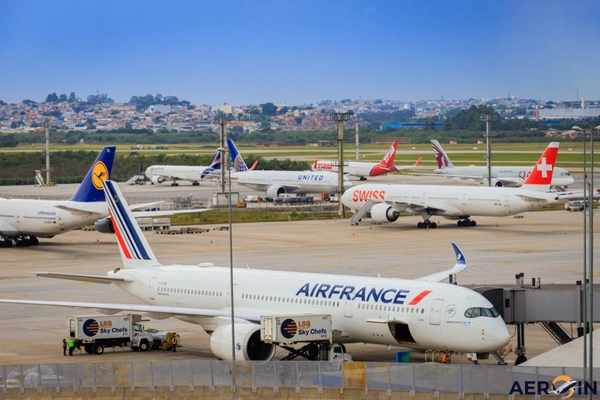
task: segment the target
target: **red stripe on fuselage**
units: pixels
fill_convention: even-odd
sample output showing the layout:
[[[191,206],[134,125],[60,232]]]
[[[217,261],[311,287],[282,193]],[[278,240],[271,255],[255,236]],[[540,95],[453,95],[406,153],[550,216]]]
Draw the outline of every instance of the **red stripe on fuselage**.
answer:
[[[416,305],[425,297],[433,291],[431,290],[425,290],[416,296],[408,305]]]
[[[119,232],[118,224],[116,224],[115,219],[109,209],[109,214],[110,214],[114,230],[115,230],[115,234],[119,243],[120,248],[124,251],[123,252],[128,259],[132,259],[132,257],[124,241],[120,231]]]

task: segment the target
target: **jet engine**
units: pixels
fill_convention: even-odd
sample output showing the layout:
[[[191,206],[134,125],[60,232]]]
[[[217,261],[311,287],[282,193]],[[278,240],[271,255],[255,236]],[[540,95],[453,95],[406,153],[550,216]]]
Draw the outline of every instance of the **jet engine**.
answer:
[[[276,349],[275,345],[265,343],[260,340],[260,325],[248,323],[250,324],[235,324],[235,359],[247,361],[269,361],[273,356]],[[232,348],[231,337],[232,332],[231,325],[223,325],[215,329],[210,338],[210,347],[214,355],[223,360],[232,360]]]
[[[389,222],[393,222],[397,220],[400,214],[400,212],[396,210],[391,206],[384,203],[374,205],[371,209],[371,216],[374,221],[380,223]]]
[[[163,177],[159,176],[154,176],[151,178],[151,182],[154,184],[160,184],[164,182],[166,180]]]
[[[94,223],[95,230],[98,232],[103,233],[115,233],[111,218],[102,218]]]
[[[286,191],[285,187],[281,186],[272,186],[268,188],[266,192],[268,197],[273,198],[279,197],[282,194],[286,193]]]

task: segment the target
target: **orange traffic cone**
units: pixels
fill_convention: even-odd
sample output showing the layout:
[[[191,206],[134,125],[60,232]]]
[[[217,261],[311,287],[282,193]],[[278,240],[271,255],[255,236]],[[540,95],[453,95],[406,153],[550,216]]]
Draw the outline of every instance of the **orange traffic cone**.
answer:
[[[97,241],[97,245],[100,245],[100,242],[98,238]]]

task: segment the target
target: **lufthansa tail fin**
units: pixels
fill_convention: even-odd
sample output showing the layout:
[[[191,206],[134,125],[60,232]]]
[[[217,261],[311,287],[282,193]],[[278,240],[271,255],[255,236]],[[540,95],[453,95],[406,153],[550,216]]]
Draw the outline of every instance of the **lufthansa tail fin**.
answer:
[[[104,189],[106,193],[106,199],[109,207],[109,211],[122,258],[123,264],[125,268],[151,267],[160,265],[141,230],[119,188],[117,184],[113,181],[103,181]]]
[[[75,194],[70,200],[78,202],[100,202],[105,201],[105,196],[102,184],[102,182],[109,179],[111,173],[116,150],[116,146],[105,146],[102,150],[94,162]]]
[[[231,158],[233,162],[233,167],[235,172],[244,172],[249,170],[243,158],[237,149],[233,141],[229,137],[227,140]]]
[[[453,164],[440,144],[437,140],[430,140],[434,153],[436,159],[437,165],[439,170],[455,168]]]
[[[559,146],[559,142],[551,142],[546,149],[526,179],[522,187],[524,189],[547,192],[550,189]]]

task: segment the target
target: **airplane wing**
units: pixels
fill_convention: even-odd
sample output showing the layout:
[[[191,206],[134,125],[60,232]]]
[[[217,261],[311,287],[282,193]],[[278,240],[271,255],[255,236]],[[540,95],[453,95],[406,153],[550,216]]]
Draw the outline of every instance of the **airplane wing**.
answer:
[[[456,264],[450,269],[429,275],[417,278],[414,280],[433,282],[439,282],[445,279],[447,279],[450,274],[456,274],[461,272],[465,270],[467,266],[466,258],[465,258],[463,253],[455,243],[452,243],[456,256]]]
[[[211,209],[209,208],[205,208],[203,209],[192,209],[176,210],[154,211],[134,211],[133,213],[135,217],[151,217],[164,216],[180,214],[189,213],[194,213],[208,211]]]
[[[93,309],[99,312],[110,315],[122,312],[127,312],[142,313],[157,319],[162,319],[177,316],[202,317],[231,317],[230,309],[220,310],[203,309],[183,307],[177,307],[159,306],[140,304],[97,303],[85,302],[50,301],[30,300],[0,299],[0,303],[4,303],[34,305]],[[260,321],[260,315],[257,313],[235,311],[235,318],[250,321]]]
[[[79,215],[82,214],[86,215],[93,214],[97,214],[100,216],[102,216],[106,214],[103,212],[99,212],[99,210],[93,210],[85,205],[89,203],[78,203],[82,205],[82,207],[77,207],[77,203],[74,202],[70,205],[55,205],[54,207],[67,211],[73,214]]]
[[[397,167],[399,166],[394,166],[395,171],[399,172],[405,170],[409,170],[418,166],[420,163],[422,159],[422,157],[420,157],[413,165],[409,166],[403,166]]]

